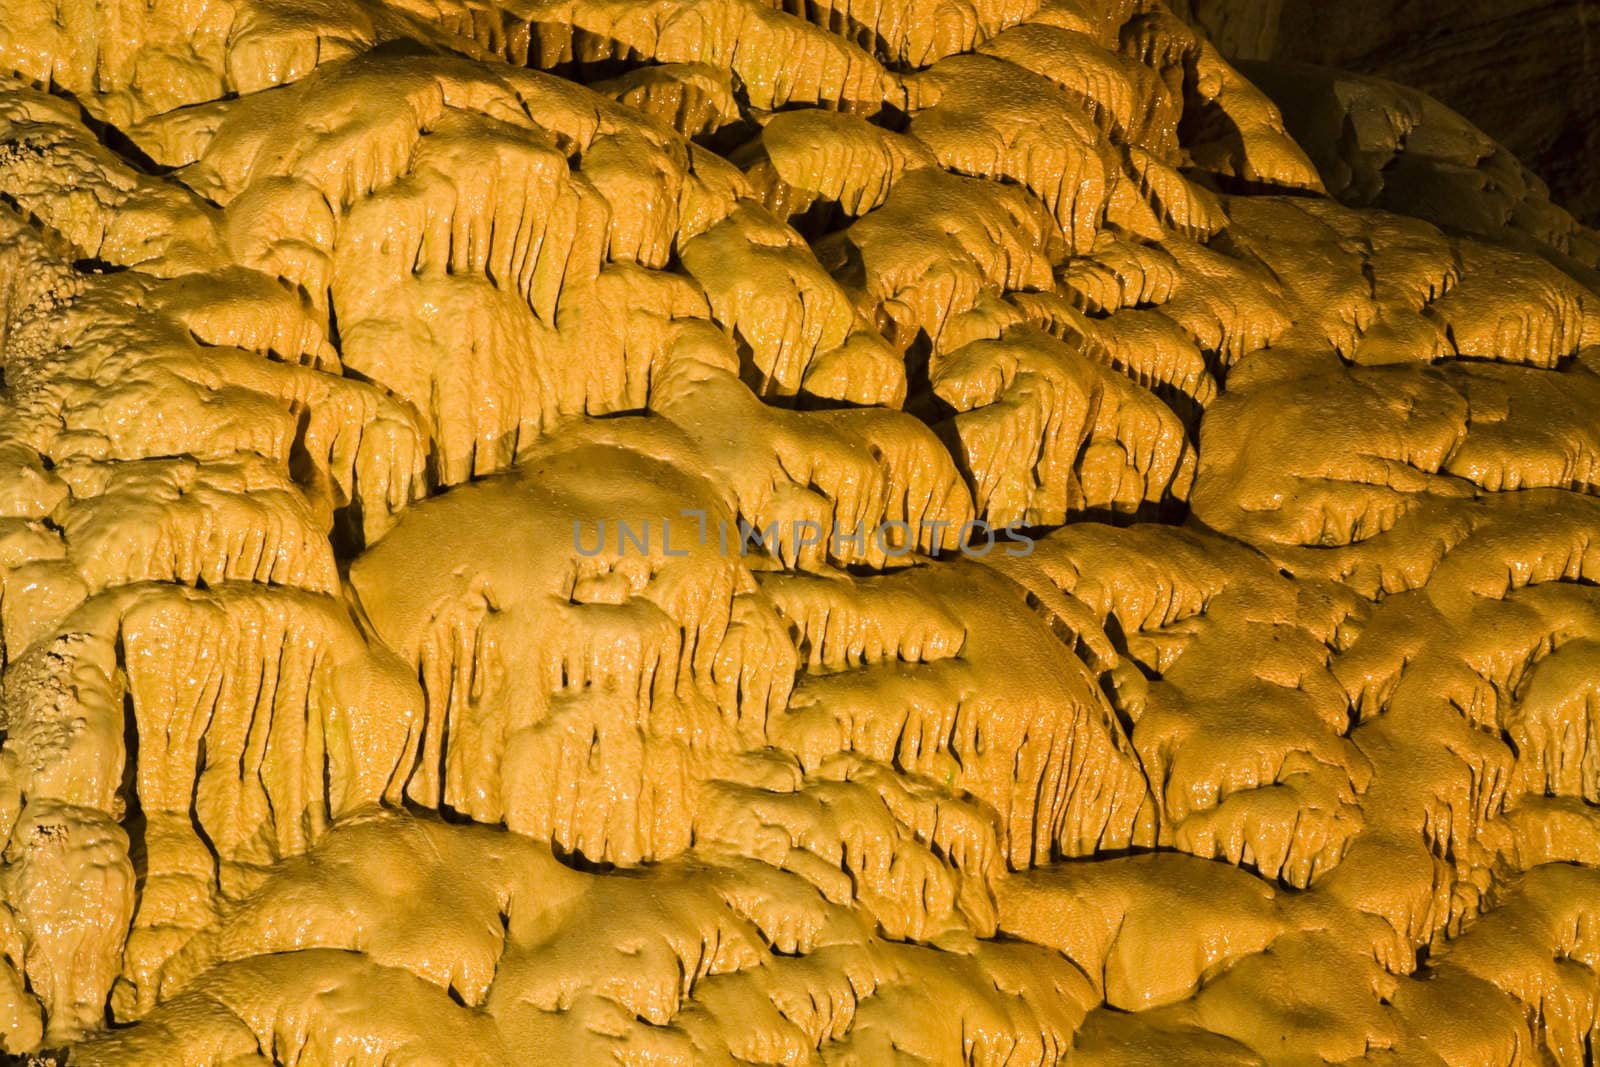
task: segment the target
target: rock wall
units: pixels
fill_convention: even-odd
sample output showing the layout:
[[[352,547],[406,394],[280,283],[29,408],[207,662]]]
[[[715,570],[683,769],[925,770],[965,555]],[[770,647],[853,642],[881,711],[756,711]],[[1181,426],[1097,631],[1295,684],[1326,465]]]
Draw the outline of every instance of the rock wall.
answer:
[[[1231,59],[1300,63],[1383,77],[1426,92],[1473,121],[1547,180],[1557,202],[1591,225],[1600,219],[1600,194],[1589,177],[1600,147],[1600,13],[1592,0],[1474,0],[1446,5],[1430,0],[1371,0],[1332,8],[1312,0],[1187,0],[1189,13]]]
[[[1289,117],[1189,24],[1152,0],[945,0],[769,6],[750,0],[141,4],[0,0],[0,841],[0,1049],[78,1064],[585,1063],[1586,1063],[1600,1037],[1600,299],[1600,245],[1482,134],[1419,94],[1357,78],[1267,83]]]

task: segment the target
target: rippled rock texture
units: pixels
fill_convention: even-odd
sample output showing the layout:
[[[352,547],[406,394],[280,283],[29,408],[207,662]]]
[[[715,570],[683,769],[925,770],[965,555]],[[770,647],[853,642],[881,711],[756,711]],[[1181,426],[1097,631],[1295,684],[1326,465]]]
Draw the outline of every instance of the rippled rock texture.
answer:
[[[0,1],[0,761],[0,1049],[82,1064],[498,1064],[1587,1063],[1600,1033],[1600,246],[1498,144],[1419,93],[1353,76],[1250,80],[1156,0],[549,0]]]

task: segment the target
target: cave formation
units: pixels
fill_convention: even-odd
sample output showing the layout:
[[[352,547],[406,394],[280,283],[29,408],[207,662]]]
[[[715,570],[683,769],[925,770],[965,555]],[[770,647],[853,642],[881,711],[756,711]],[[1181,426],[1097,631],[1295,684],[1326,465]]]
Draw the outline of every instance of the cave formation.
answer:
[[[1588,1064],[1600,1037],[1600,243],[1509,150],[1425,93],[1364,72],[1227,59],[1182,4],[1127,0],[0,0],[0,1050],[22,1064],[679,1064]]]

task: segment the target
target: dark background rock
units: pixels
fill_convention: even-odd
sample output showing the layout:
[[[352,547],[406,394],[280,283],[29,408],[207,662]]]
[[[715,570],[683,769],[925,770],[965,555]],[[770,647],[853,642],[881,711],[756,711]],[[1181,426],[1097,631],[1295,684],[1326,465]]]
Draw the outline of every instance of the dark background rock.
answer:
[[[1549,184],[1553,200],[1590,226],[1600,223],[1600,182],[1592,178],[1600,162],[1600,0],[1344,0],[1188,0],[1188,13],[1230,58],[1311,63],[1382,76],[1429,93],[1509,148]]]

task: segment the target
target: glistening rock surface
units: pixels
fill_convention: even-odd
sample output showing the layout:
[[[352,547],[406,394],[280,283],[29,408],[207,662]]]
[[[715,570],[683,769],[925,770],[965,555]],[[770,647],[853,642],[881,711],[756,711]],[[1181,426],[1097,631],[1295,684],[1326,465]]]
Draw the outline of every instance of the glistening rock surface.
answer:
[[[1600,246],[1485,136],[1419,95],[1368,80],[1299,82],[1291,122],[1199,33],[1153,0],[946,0],[770,6],[755,0],[326,3],[0,0],[0,640],[0,1049],[90,1064],[1581,1063],[1600,1040],[1600,625]]]

